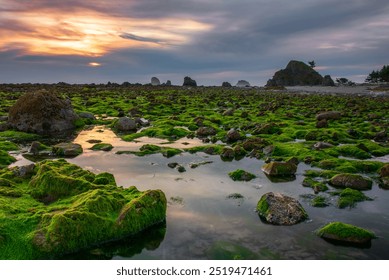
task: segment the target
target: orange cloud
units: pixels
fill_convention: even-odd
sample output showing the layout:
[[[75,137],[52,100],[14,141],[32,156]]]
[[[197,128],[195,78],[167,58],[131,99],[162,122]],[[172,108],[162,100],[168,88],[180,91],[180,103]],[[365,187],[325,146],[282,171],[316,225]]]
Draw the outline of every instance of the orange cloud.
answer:
[[[164,48],[189,42],[193,34],[210,29],[210,25],[193,20],[176,18],[148,19],[117,17],[87,10],[81,10],[69,12],[50,9],[51,10],[38,10],[12,12],[12,10],[3,12],[0,21],[0,26],[6,27],[0,29],[0,51],[18,48],[29,54],[66,55],[101,56],[116,49],[131,48]]]

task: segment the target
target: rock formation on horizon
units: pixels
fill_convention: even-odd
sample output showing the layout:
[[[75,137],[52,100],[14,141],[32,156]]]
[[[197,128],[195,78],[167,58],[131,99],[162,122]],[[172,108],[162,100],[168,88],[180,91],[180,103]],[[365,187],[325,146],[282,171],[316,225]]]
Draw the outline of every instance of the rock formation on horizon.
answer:
[[[329,75],[326,75],[325,78],[312,68],[303,62],[299,61],[291,60],[287,65],[285,69],[280,70],[275,73],[272,79],[268,80],[266,86],[311,86],[318,85],[329,86],[334,85],[333,81]]]
[[[160,81],[157,77],[152,77],[151,80],[151,85],[155,86],[159,86],[161,84]]]
[[[184,86],[196,87],[197,85],[196,81],[187,76],[184,79],[183,87]]]
[[[235,85],[238,87],[250,87],[250,83],[244,80],[239,80],[237,84]]]

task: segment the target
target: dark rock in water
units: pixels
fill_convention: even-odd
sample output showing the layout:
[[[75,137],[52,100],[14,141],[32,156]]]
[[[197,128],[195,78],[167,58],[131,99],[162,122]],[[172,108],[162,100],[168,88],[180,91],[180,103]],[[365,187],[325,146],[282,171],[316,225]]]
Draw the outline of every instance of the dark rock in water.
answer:
[[[52,147],[52,151],[54,155],[64,157],[74,157],[79,155],[82,154],[83,150],[81,145],[72,143],[61,143]]]
[[[229,88],[233,86],[228,82],[223,82],[222,85],[222,87],[226,87]]]
[[[178,164],[177,162],[170,162],[172,163],[168,163],[167,166],[171,168],[175,168],[179,165]]]
[[[231,128],[233,129],[230,129],[227,133],[227,141],[230,142],[235,142],[241,139],[242,137],[238,130]]]
[[[247,81],[243,80],[239,80],[236,85],[236,87],[250,87],[250,83]]]
[[[333,186],[339,188],[349,188],[357,190],[370,190],[372,187],[372,181],[369,179],[363,177],[363,176],[355,174],[348,174],[344,173],[346,174],[340,174],[336,175],[330,179],[329,183]]]
[[[297,170],[297,166],[295,164],[287,162],[271,162],[267,164],[266,164],[262,167],[262,171],[266,174],[270,176],[294,176]]]
[[[72,133],[75,128],[74,124],[78,116],[73,110],[70,100],[61,98],[61,97],[53,93],[44,91],[28,92],[17,100],[17,101],[10,109],[8,123],[11,127],[20,131],[44,135],[60,137],[66,136]]]
[[[234,150],[228,147],[224,147],[220,155],[221,159],[225,161],[232,161],[234,159],[235,155]]]
[[[160,81],[157,77],[152,77],[151,80],[151,85],[155,86],[159,86],[161,84]]]
[[[98,143],[94,145],[91,148],[91,150],[100,151],[110,151],[114,148],[113,147],[111,144],[107,143]]]
[[[329,120],[337,120],[341,118],[341,113],[337,111],[327,111],[329,112],[324,112],[317,115],[316,118],[319,121],[324,120],[322,119]]]
[[[301,222],[308,218],[308,216],[306,212],[302,206],[297,200],[293,198],[280,193],[269,192],[263,195],[259,201],[257,207],[258,215],[264,220],[269,223],[276,225],[293,225]]]
[[[332,222],[321,228],[317,231],[317,235],[324,239],[331,241],[336,241],[351,245],[358,245],[370,243],[373,238],[376,238],[374,233],[365,229],[348,224],[343,223],[339,222]]]
[[[136,120],[131,119],[127,117],[123,117],[119,118],[116,124],[116,129],[119,131],[125,132],[132,131],[136,131],[137,129],[137,125],[135,121]]]
[[[325,75],[323,79],[322,85],[325,86],[335,86],[335,82],[333,80],[330,75]]]
[[[184,166],[180,165],[179,164],[177,168],[178,172],[182,173],[187,171],[186,170]]]
[[[322,76],[312,68],[303,62],[291,60],[288,64],[285,69],[277,71],[274,75],[273,78],[268,81],[266,85],[267,87],[278,86],[298,86],[311,85],[309,86],[318,85],[322,85],[324,80]]]
[[[228,174],[231,179],[235,181],[249,181],[257,177],[253,174],[241,169],[237,169],[237,170],[228,173]]]
[[[197,85],[196,81],[187,76],[184,79],[183,86],[196,87],[197,87]]]

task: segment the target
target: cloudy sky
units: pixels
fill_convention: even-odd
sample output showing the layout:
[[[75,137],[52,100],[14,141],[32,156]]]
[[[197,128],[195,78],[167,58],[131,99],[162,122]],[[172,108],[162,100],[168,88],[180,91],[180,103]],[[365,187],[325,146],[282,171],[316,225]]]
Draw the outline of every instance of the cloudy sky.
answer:
[[[190,75],[201,85],[220,85],[224,80],[234,84],[242,78],[254,85],[264,85],[275,71],[285,67],[289,60],[315,61],[321,75],[330,74],[333,78],[344,77],[361,83],[369,73],[389,63],[389,0],[225,0],[70,0],[0,0],[0,83],[39,82],[55,83],[60,82],[78,83],[135,82],[148,83],[154,75],[164,82],[169,79],[174,84],[182,84],[184,76]]]

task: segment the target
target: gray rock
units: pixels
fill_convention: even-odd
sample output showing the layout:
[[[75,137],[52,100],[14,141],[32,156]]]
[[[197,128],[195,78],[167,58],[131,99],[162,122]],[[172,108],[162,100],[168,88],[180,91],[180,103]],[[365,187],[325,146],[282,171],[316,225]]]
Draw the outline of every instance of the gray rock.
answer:
[[[201,127],[197,129],[196,134],[198,136],[202,137],[206,136],[215,135],[217,132],[215,128],[211,127]]]
[[[236,87],[250,87],[250,83],[247,81],[243,80],[239,80],[236,85]]]
[[[135,131],[137,130],[137,125],[134,119],[131,119],[127,117],[123,117],[119,118],[116,124],[116,128],[117,130],[122,132]]]
[[[24,166],[20,166],[14,169],[15,175],[19,177],[24,177],[22,178],[28,177],[34,173],[35,164],[31,163],[33,164],[26,165]]]
[[[34,155],[38,155],[40,150],[41,150],[42,144],[40,142],[36,141],[35,141],[33,142],[32,142],[30,147],[28,151],[28,152],[33,154]]]
[[[257,207],[258,215],[264,220],[269,223],[276,225],[293,225],[301,222],[307,219],[308,215],[302,206],[297,200],[293,198],[280,193],[269,192],[263,195],[259,201]]]
[[[325,149],[333,147],[333,145],[329,143],[325,142],[318,142],[314,144],[313,147],[314,149],[319,150]]]

